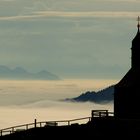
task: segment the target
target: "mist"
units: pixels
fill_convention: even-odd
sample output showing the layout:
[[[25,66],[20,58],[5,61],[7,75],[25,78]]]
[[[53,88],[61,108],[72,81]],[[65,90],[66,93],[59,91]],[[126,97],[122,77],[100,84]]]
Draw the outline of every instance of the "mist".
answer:
[[[96,91],[113,84],[118,80],[82,80],[66,79],[68,80],[46,81],[0,81],[0,111],[1,115],[0,120],[0,128],[3,128],[17,125],[26,123],[30,123],[34,121],[34,119],[37,119],[37,121],[41,121],[60,120],[72,119],[91,116],[91,110],[96,109],[108,109],[109,111],[113,111],[113,105],[112,103],[106,104],[97,104],[88,102],[84,103],[80,103],[66,102],[62,101],[63,99],[73,97],[79,96],[82,93],[86,91]]]

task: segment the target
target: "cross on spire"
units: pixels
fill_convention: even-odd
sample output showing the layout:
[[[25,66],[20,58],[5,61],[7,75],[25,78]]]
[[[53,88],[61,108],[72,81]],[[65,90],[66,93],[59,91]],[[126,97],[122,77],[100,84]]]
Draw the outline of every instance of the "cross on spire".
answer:
[[[138,26],[137,24],[138,30],[139,33],[140,31],[140,17],[138,16],[137,20],[138,22]]]

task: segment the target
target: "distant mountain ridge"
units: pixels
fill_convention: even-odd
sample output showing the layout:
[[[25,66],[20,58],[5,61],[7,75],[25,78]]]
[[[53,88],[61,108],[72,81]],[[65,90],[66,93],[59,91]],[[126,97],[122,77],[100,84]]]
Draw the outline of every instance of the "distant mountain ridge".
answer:
[[[45,70],[43,70],[37,73],[33,73],[29,72],[23,68],[21,67],[17,67],[14,69],[10,69],[9,67],[2,65],[0,65],[0,79],[7,79],[20,80],[24,79],[22,80],[60,80],[60,78],[56,75],[52,73]]]
[[[80,102],[85,102],[89,101],[90,102],[101,103],[105,103],[112,102],[114,99],[114,85],[111,86],[97,92],[93,91],[88,91],[85,93],[84,93],[77,97],[73,98],[69,98],[65,99],[65,101],[69,101]]]

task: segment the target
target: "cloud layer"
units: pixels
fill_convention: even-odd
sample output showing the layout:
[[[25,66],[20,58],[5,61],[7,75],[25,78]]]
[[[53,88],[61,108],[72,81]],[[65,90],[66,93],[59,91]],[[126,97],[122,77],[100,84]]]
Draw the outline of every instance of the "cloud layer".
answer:
[[[108,11],[110,12],[105,11],[91,12],[73,12],[57,11],[37,11],[39,12],[35,12],[31,15],[26,15],[10,16],[6,16],[0,17],[0,20],[27,20],[40,18],[55,17],[72,18],[99,18],[97,17],[102,18],[136,18],[139,14],[140,16],[140,12],[117,12],[111,11],[113,12]]]

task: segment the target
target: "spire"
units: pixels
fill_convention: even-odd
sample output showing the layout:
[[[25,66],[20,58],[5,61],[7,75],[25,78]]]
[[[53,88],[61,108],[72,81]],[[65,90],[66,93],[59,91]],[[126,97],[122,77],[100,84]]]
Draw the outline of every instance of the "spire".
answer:
[[[132,42],[132,60],[131,58],[132,63],[130,64],[132,64],[132,68],[135,69],[139,69],[140,71],[140,60],[139,62],[140,58],[140,18],[139,15],[137,19],[138,23],[137,25],[138,29],[137,33]]]
[[[138,28],[138,33],[140,33],[140,18],[139,15],[137,20],[138,22],[137,26]]]

